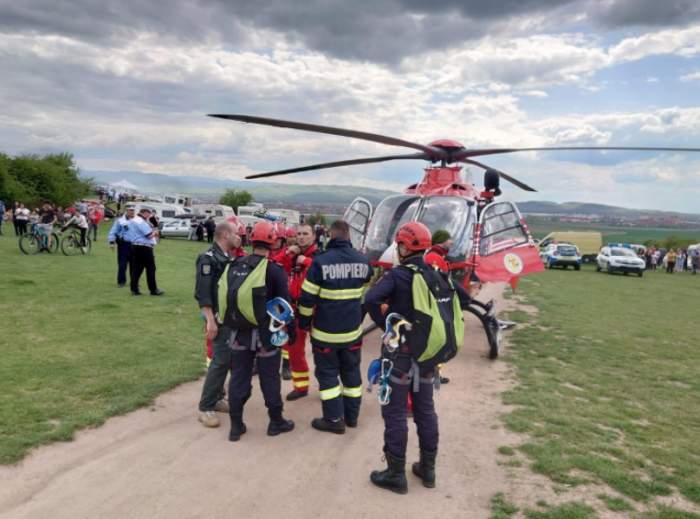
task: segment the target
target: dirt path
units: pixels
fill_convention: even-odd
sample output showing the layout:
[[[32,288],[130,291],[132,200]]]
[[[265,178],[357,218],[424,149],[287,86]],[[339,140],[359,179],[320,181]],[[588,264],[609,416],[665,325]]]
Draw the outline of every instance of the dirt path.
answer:
[[[497,394],[508,386],[508,371],[504,363],[488,361],[484,334],[477,320],[466,313],[468,322],[463,352],[444,369],[451,380],[450,384],[442,388],[436,399],[440,421],[441,446],[438,461],[438,488],[425,490],[413,476],[409,476],[409,495],[399,496],[374,488],[368,480],[370,470],[382,467],[381,454],[383,428],[375,393],[364,398],[359,427],[341,436],[322,434],[311,429],[309,423],[321,410],[316,390],[310,397],[287,405],[284,413],[298,424],[294,432],[271,439],[265,435],[267,420],[258,385],[245,409],[248,432],[238,444],[227,442],[228,426],[208,431],[195,420],[201,382],[185,384],[159,397],[153,406],[110,420],[100,428],[79,433],[73,442],[42,447],[17,466],[0,467],[0,518],[181,518],[282,517],[289,519],[305,517],[368,518],[388,513],[403,518],[488,518],[490,496],[508,487],[507,474],[497,463],[497,447],[513,442],[513,436],[505,431],[497,417],[504,409]],[[376,331],[366,339],[363,368],[376,354],[378,337]],[[412,424],[409,442],[409,463],[417,459],[417,442]],[[479,299],[495,297],[502,308],[501,287],[488,287]],[[283,393],[289,390],[290,381],[283,383]]]

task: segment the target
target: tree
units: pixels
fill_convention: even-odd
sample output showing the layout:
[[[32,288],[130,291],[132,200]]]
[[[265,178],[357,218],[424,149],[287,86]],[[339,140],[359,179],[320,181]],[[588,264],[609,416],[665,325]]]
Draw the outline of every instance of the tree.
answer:
[[[324,215],[319,212],[314,213],[316,214],[309,215],[309,217],[305,220],[308,224],[313,226],[314,225],[318,223],[318,224],[325,225],[326,223],[326,219]]]
[[[243,190],[228,189],[220,198],[219,203],[225,205],[232,207],[237,212],[239,207],[249,205],[253,200],[252,194],[247,191]]]
[[[4,154],[0,154],[0,198],[7,202],[14,201],[20,201],[30,206],[39,204],[42,200],[47,200],[61,206],[66,206],[89,194],[92,189],[91,180],[79,179],[79,172],[72,155],[68,153],[51,154],[41,157],[37,155],[29,155],[17,156],[12,158]]]

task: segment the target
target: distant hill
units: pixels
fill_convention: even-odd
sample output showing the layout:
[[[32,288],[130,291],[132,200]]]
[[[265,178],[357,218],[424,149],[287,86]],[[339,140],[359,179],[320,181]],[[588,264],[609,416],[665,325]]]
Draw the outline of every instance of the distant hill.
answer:
[[[633,218],[648,217],[677,216],[688,217],[692,219],[700,219],[700,215],[665,211],[640,209],[632,209],[608,205],[589,203],[572,202],[558,203],[546,201],[530,201],[517,203],[521,213],[532,214],[563,215],[597,215],[609,217],[620,217]]]
[[[291,204],[348,205],[356,196],[366,197],[374,206],[385,197],[395,193],[391,191],[352,186],[288,184],[239,180],[226,180],[187,176],[179,176],[128,171],[82,171],[81,176],[91,178],[100,186],[125,181],[137,186],[139,192],[150,194],[179,193],[203,199],[217,199],[227,189],[244,189],[252,193],[256,201],[265,202],[285,202]]]

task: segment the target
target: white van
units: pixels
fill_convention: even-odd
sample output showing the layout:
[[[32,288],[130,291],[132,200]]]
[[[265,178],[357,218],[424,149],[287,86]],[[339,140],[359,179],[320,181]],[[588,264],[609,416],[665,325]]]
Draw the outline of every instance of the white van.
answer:
[[[184,208],[180,206],[162,203],[147,201],[143,202],[131,202],[126,204],[127,208],[134,207],[136,214],[143,208],[149,208],[156,216],[161,221],[172,219],[181,214],[186,213],[188,208]]]
[[[230,216],[234,216],[236,214],[231,207],[219,204],[197,204],[192,206],[193,214],[208,217],[213,216],[216,221],[222,221]]]
[[[276,216],[282,219],[288,225],[297,225],[301,222],[301,217],[300,212],[295,210],[289,209],[273,209],[271,208],[266,211],[268,215]]]

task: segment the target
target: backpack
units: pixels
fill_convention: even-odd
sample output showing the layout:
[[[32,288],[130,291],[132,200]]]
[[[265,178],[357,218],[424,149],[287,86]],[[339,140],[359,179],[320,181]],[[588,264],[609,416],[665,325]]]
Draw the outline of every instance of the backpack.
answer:
[[[409,268],[412,272],[412,292],[413,306],[412,315],[408,316],[413,328],[405,333],[411,356],[420,367],[430,369],[453,358],[462,346],[464,330],[463,315],[458,296],[451,280],[448,276],[428,266],[405,265],[398,268]]]
[[[226,300],[227,304],[224,316],[224,325],[236,330],[245,330],[255,328],[265,321],[267,315],[266,310],[267,295],[266,278],[268,259],[257,255],[252,255],[241,258],[229,265],[227,276],[227,293]]]

